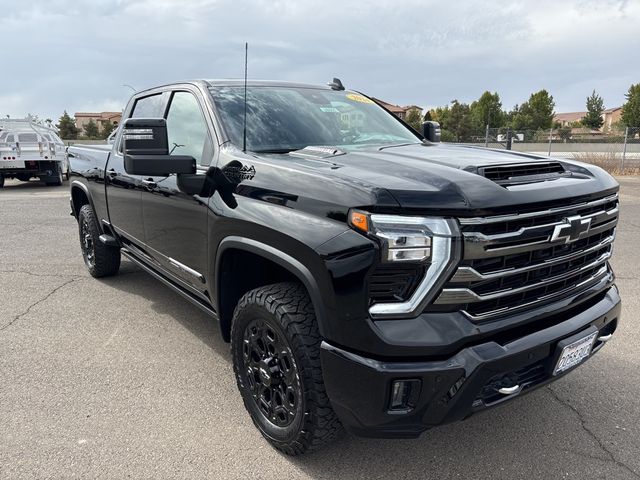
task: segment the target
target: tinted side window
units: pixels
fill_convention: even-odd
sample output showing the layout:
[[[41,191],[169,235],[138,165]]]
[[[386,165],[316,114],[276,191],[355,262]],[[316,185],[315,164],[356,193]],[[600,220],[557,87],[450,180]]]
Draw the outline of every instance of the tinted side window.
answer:
[[[208,129],[205,119],[195,96],[187,92],[175,92],[171,101],[167,118],[168,145],[171,153],[178,155],[188,155],[194,157],[199,164],[206,165],[210,164],[212,153],[211,142],[209,138]]]
[[[165,111],[168,98],[168,92],[164,92],[162,93],[137,99],[135,103],[131,118],[163,118]]]

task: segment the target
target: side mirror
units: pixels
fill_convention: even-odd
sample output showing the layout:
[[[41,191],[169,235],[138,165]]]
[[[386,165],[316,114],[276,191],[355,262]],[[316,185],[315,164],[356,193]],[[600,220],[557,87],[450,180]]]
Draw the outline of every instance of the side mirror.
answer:
[[[165,119],[136,119],[132,118],[126,120],[123,125],[123,145],[124,167],[126,172],[133,175],[162,176],[167,176],[171,174],[191,174],[196,172],[196,160],[191,156],[169,155],[166,123]]]
[[[441,132],[440,123],[433,121],[427,121],[423,123],[423,135],[428,142],[437,143],[441,141]]]

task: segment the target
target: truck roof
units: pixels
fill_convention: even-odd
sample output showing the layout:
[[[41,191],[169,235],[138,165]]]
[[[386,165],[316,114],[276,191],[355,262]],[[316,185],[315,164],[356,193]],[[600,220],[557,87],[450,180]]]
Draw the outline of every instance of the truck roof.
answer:
[[[244,86],[244,79],[191,79],[193,80],[177,81],[155,86],[138,91],[135,95],[160,88],[183,84],[198,84],[202,86]],[[330,90],[331,88],[327,85],[309,84],[305,83],[281,81],[282,80],[265,80],[255,79],[253,80],[248,80],[247,85],[251,87],[262,86],[304,88],[308,88]]]
[[[247,80],[247,86],[264,86],[283,87],[306,88],[323,89],[330,90],[330,87],[326,85],[309,84],[296,82],[290,82],[278,80]],[[203,81],[212,86],[244,86],[244,79],[209,79]]]

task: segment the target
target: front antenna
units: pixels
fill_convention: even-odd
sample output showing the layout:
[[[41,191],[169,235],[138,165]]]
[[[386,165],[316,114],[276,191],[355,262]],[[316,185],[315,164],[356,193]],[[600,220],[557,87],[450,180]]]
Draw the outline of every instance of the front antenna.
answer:
[[[248,42],[245,42],[245,59],[244,82],[244,110],[243,133],[243,152],[246,152],[247,128],[247,76],[248,54]]]

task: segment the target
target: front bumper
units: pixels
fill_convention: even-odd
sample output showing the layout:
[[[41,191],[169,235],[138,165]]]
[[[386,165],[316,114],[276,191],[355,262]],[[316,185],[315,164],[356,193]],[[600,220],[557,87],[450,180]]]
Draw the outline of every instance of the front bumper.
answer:
[[[323,342],[321,353],[324,382],[333,407],[345,427],[356,435],[374,437],[415,437],[425,430],[434,426],[464,419],[473,414],[521,395],[556,379],[564,374],[552,376],[559,342],[582,332],[598,330],[600,336],[612,334],[620,317],[621,303],[617,288],[612,286],[600,301],[559,323],[503,344],[491,341],[465,348],[452,357],[435,361],[382,361],[364,357]],[[410,411],[390,411],[391,386],[394,380],[420,380],[419,392],[415,393]],[[519,392],[509,395],[499,393],[497,389],[517,384],[522,388]],[[605,341],[595,341],[593,353],[599,352]]]

